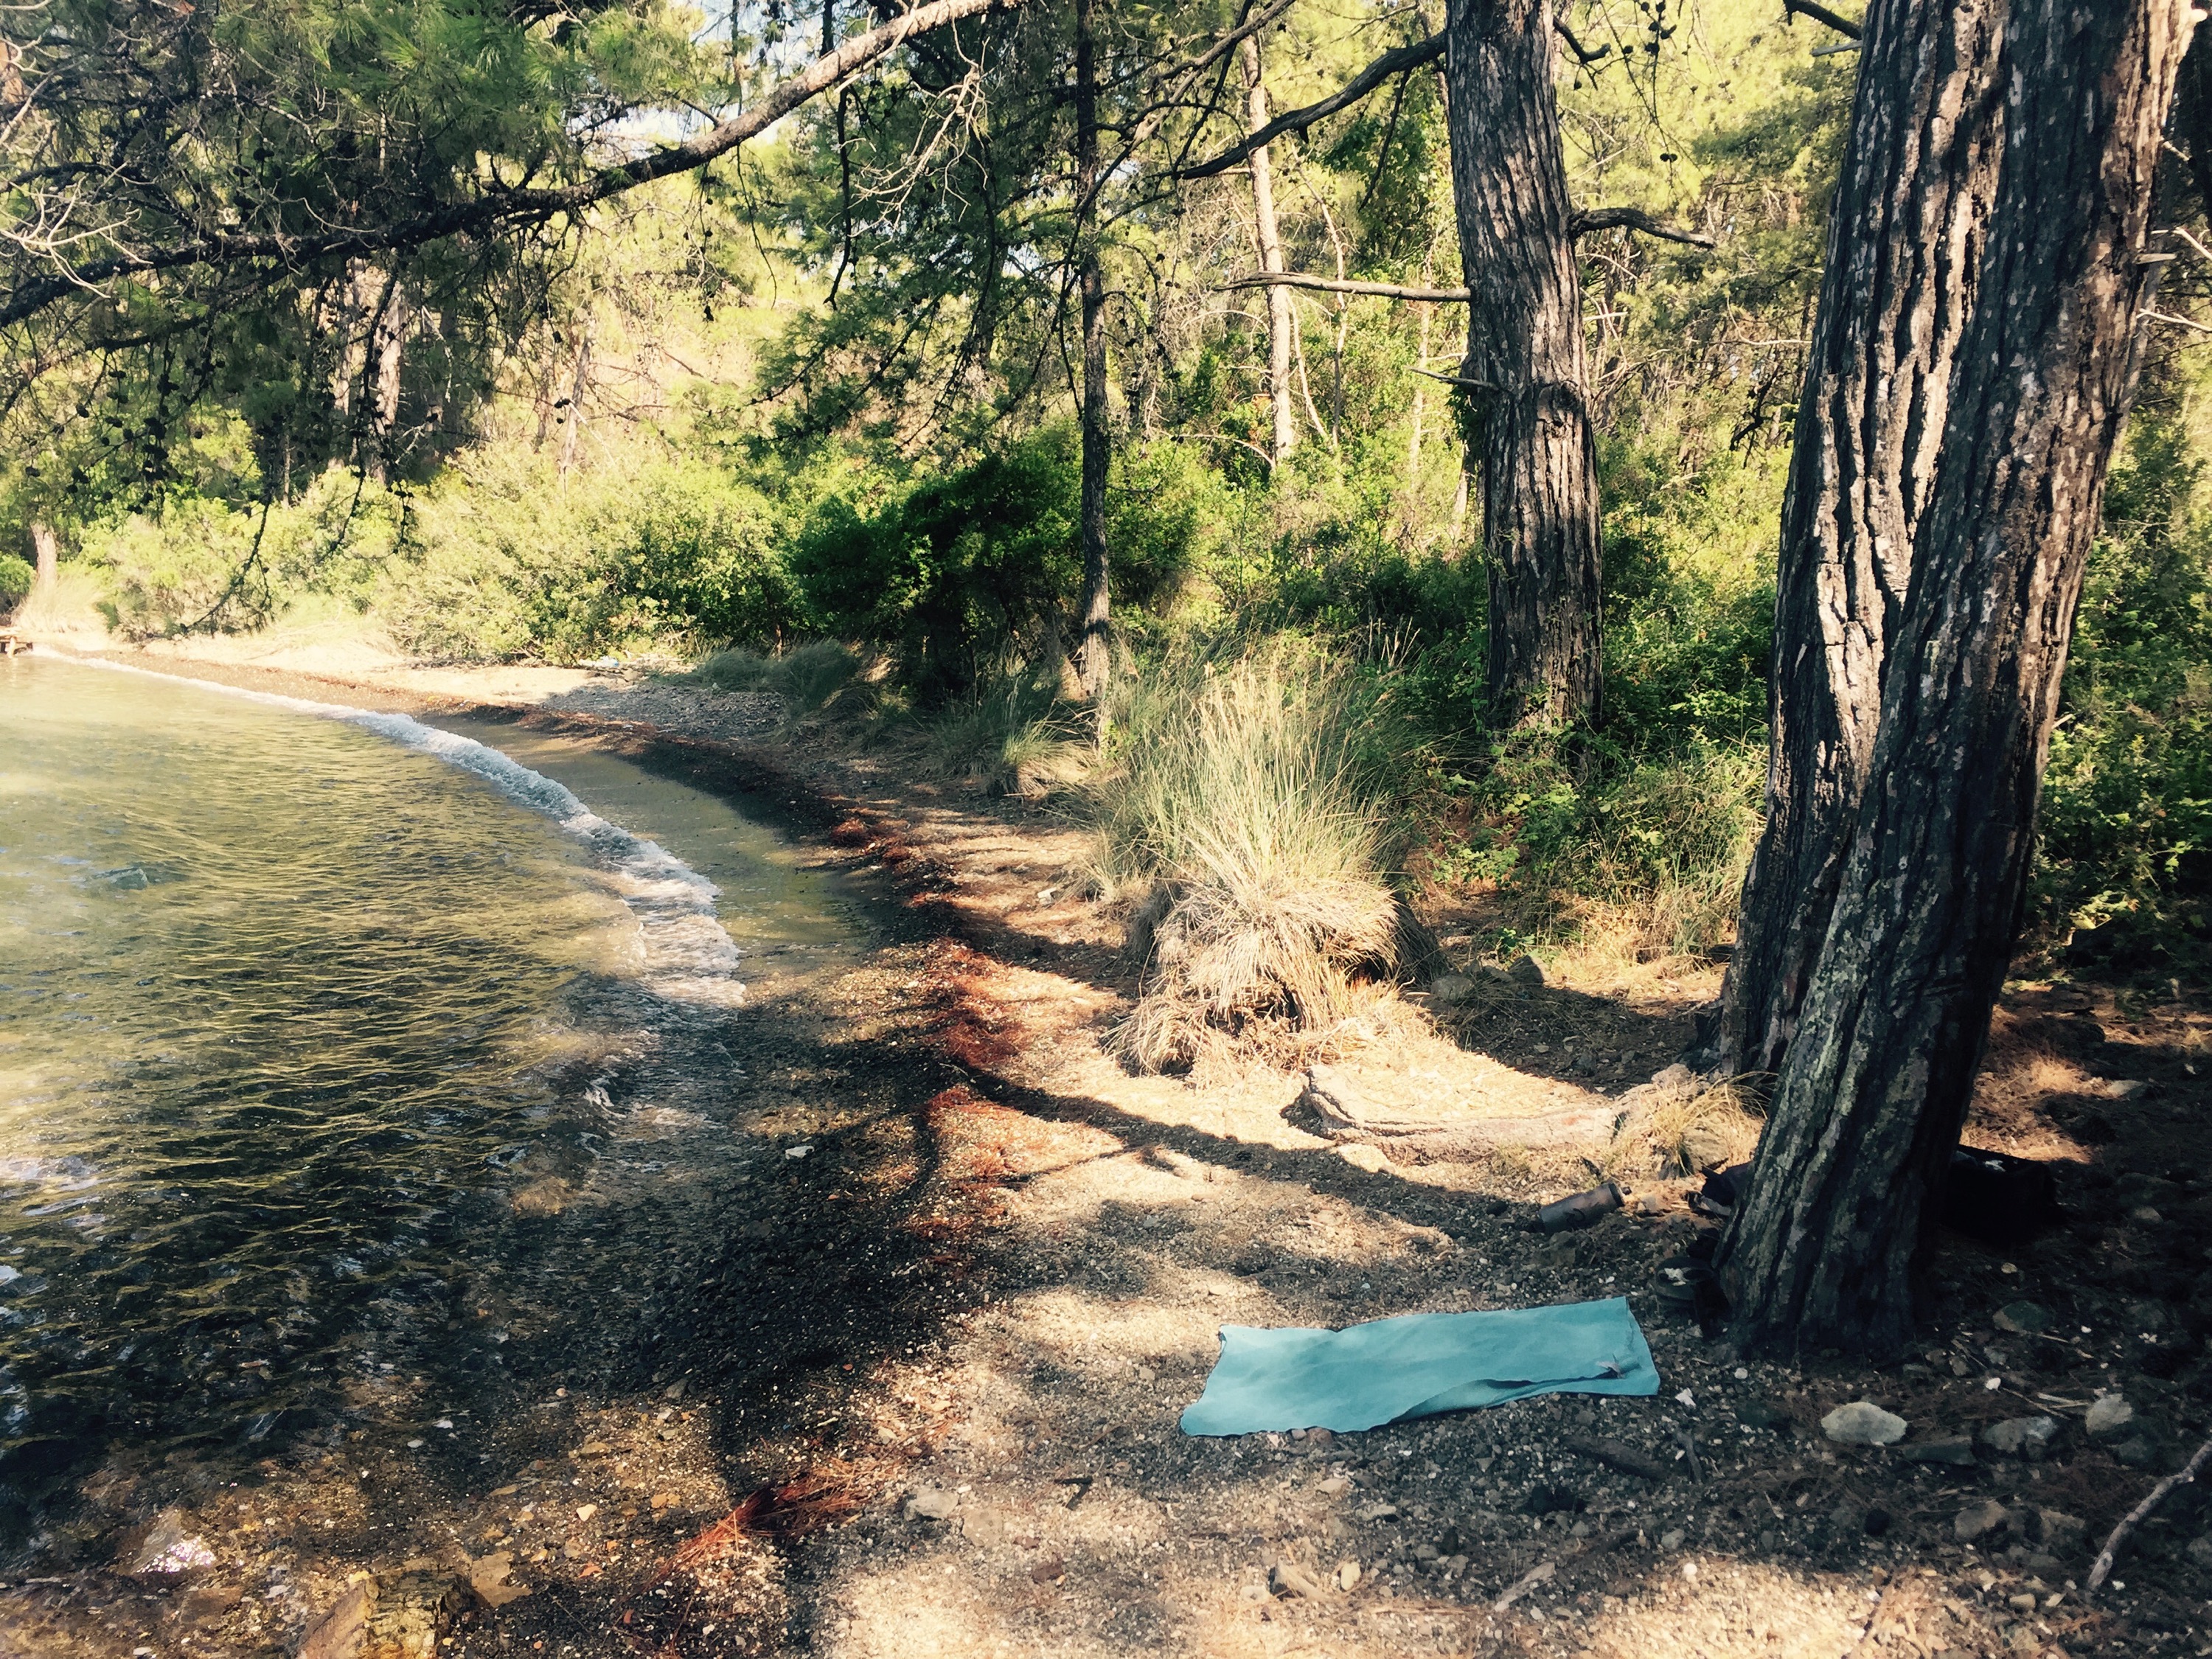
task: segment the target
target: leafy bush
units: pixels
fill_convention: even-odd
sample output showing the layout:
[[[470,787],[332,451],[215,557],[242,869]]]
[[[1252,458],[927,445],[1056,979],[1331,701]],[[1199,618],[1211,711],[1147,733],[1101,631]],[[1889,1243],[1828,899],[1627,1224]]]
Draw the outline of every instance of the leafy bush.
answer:
[[[900,677],[925,709],[962,698],[1011,657],[1044,662],[1054,631],[1064,634],[1082,576],[1078,519],[1079,475],[1073,433],[1055,426],[953,471],[888,494],[872,506],[837,495],[821,501],[797,539],[789,567],[812,623],[823,632],[879,645],[892,653]],[[1121,617],[1172,595],[1191,564],[1206,522],[1203,476],[1169,445],[1123,456],[1109,497],[1109,542],[1113,550],[1115,603]]]
[[[16,556],[0,554],[0,614],[9,613],[28,596],[34,583],[36,571],[29,562]]]

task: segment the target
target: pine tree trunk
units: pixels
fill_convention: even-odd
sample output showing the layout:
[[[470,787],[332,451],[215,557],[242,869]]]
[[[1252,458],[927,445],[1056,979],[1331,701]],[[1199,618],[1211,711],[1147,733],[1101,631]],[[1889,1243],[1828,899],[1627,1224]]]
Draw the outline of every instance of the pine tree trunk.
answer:
[[[379,484],[387,483],[400,404],[404,343],[411,315],[405,289],[394,276],[374,330],[371,448],[369,459],[371,475]]]
[[[1494,724],[1563,723],[1599,713],[1601,564],[1596,453],[1588,402],[1580,286],[1555,95],[1551,0],[1451,0],[1447,23],[1448,131],[1463,270],[1472,295],[1465,376],[1474,382],[1474,448],[1481,467],[1483,543],[1491,573],[1486,693]]]
[[[1813,975],[1747,1191],[1716,1261],[1746,1346],[1777,1349],[1847,1348],[1862,1359],[1893,1358],[1911,1339],[1915,1280],[1931,1254],[1941,1191],[2023,910],[2035,808],[2087,553],[2097,527],[2105,471],[2136,380],[2135,323],[2154,268],[2139,264],[2152,206],[2160,132],[2192,21],[2185,0],[2015,0],[2005,28],[2006,132],[1996,192],[1935,472],[1916,539],[1913,578],[1885,672],[1880,726],[1826,941]]]
[[[1097,199],[1100,183],[1093,0],[1078,0],[1076,9],[1077,243],[1082,340],[1079,532],[1085,569],[1076,666],[1083,688],[1093,702],[1100,741],[1105,737],[1110,671],[1109,562],[1105,526],[1105,498],[1110,461],[1103,272],[1097,238]]]
[[[1272,462],[1278,466],[1290,454],[1297,439],[1291,382],[1292,295],[1287,287],[1276,285],[1264,290],[1268,310],[1268,386],[1273,422]],[[1249,161],[1258,251],[1262,272],[1278,274],[1286,270],[1272,188],[1270,149],[1264,145],[1251,153]],[[1248,36],[1239,47],[1247,91],[1248,130],[1255,132],[1267,126],[1270,107],[1262,80],[1257,41]]]
[[[40,595],[50,594],[58,580],[58,537],[52,526],[42,520],[33,519],[28,527],[33,550],[34,569],[33,593]]]
[[[1847,150],[1830,214],[1827,254],[1796,431],[1778,568],[1765,825],[1743,889],[1736,946],[1723,997],[1720,1062],[1729,1074],[1778,1073],[1828,924],[1875,738],[1885,657],[1905,600],[1913,542],[1944,428],[1951,370],[1968,315],[2002,143],[1996,0],[1876,0],[1867,14]]]

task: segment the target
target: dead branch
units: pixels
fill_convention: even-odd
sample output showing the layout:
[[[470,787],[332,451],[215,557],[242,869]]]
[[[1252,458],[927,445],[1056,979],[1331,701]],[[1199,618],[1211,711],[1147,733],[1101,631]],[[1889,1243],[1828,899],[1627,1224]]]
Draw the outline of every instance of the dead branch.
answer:
[[[1331,279],[1300,273],[1264,273],[1233,279],[1221,285],[1223,290],[1272,286],[1285,286],[1331,293],[1376,296],[1419,301],[1466,303],[1470,296],[1467,289],[1442,289],[1370,282]]]
[[[2116,1525],[2094,1562],[2087,1582],[2086,1594],[2094,1595],[2114,1567],[2118,1549],[2128,1534],[2148,1517],[2157,1506],[2176,1486],[2193,1481],[2200,1469],[2212,1455],[2212,1440],[2199,1448],[2183,1469],[2160,1480],[2144,1498]]]
[[[1611,228],[1624,228],[1658,239],[1708,250],[1717,247],[1715,240],[1704,234],[1669,227],[1642,210],[1627,206],[1577,210],[1570,216],[1570,235],[1576,238],[1589,233]]]
[[[1414,69],[1443,56],[1446,37],[1441,33],[1426,40],[1387,52],[1358,74],[1339,91],[1315,103],[1285,113],[1209,161],[1179,171],[1177,176],[1187,180],[1214,176],[1244,161],[1250,154],[1285,134],[1301,134],[1319,121],[1362,99],[1394,76]]]
[[[1785,15],[1802,15],[1832,29],[1855,41],[1862,38],[1863,28],[1814,0],[1784,0]]]

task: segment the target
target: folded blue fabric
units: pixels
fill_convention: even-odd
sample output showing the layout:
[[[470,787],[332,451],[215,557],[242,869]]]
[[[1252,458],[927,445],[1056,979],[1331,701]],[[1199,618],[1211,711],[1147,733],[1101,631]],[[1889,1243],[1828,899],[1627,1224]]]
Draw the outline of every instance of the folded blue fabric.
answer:
[[[1419,1314],[1383,1319],[1341,1329],[1222,1328],[1222,1352],[1200,1397],[1183,1412],[1180,1425],[1188,1436],[1218,1436],[1315,1427],[1358,1431],[1391,1422],[1553,1392],[1644,1396],[1656,1395],[1660,1383],[1647,1342],[1624,1297],[1547,1307],[1455,1314]]]

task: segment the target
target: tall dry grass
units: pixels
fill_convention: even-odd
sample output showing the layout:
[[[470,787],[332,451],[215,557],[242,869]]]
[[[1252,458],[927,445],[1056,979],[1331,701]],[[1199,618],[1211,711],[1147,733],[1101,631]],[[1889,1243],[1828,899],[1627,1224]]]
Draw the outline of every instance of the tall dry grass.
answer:
[[[1408,952],[1408,925],[1386,879],[1399,847],[1393,800],[1408,746],[1391,707],[1389,678],[1295,638],[1279,638],[1231,650],[1191,653],[1137,677],[1117,726],[1116,764],[1092,786],[1096,876],[1101,888],[1130,904],[1129,947],[1145,965],[1138,1006],[1110,1039],[1124,1062],[1140,1071],[1178,1070],[1234,1049],[1308,1048],[1373,1000],[1359,983],[1393,970]]]

